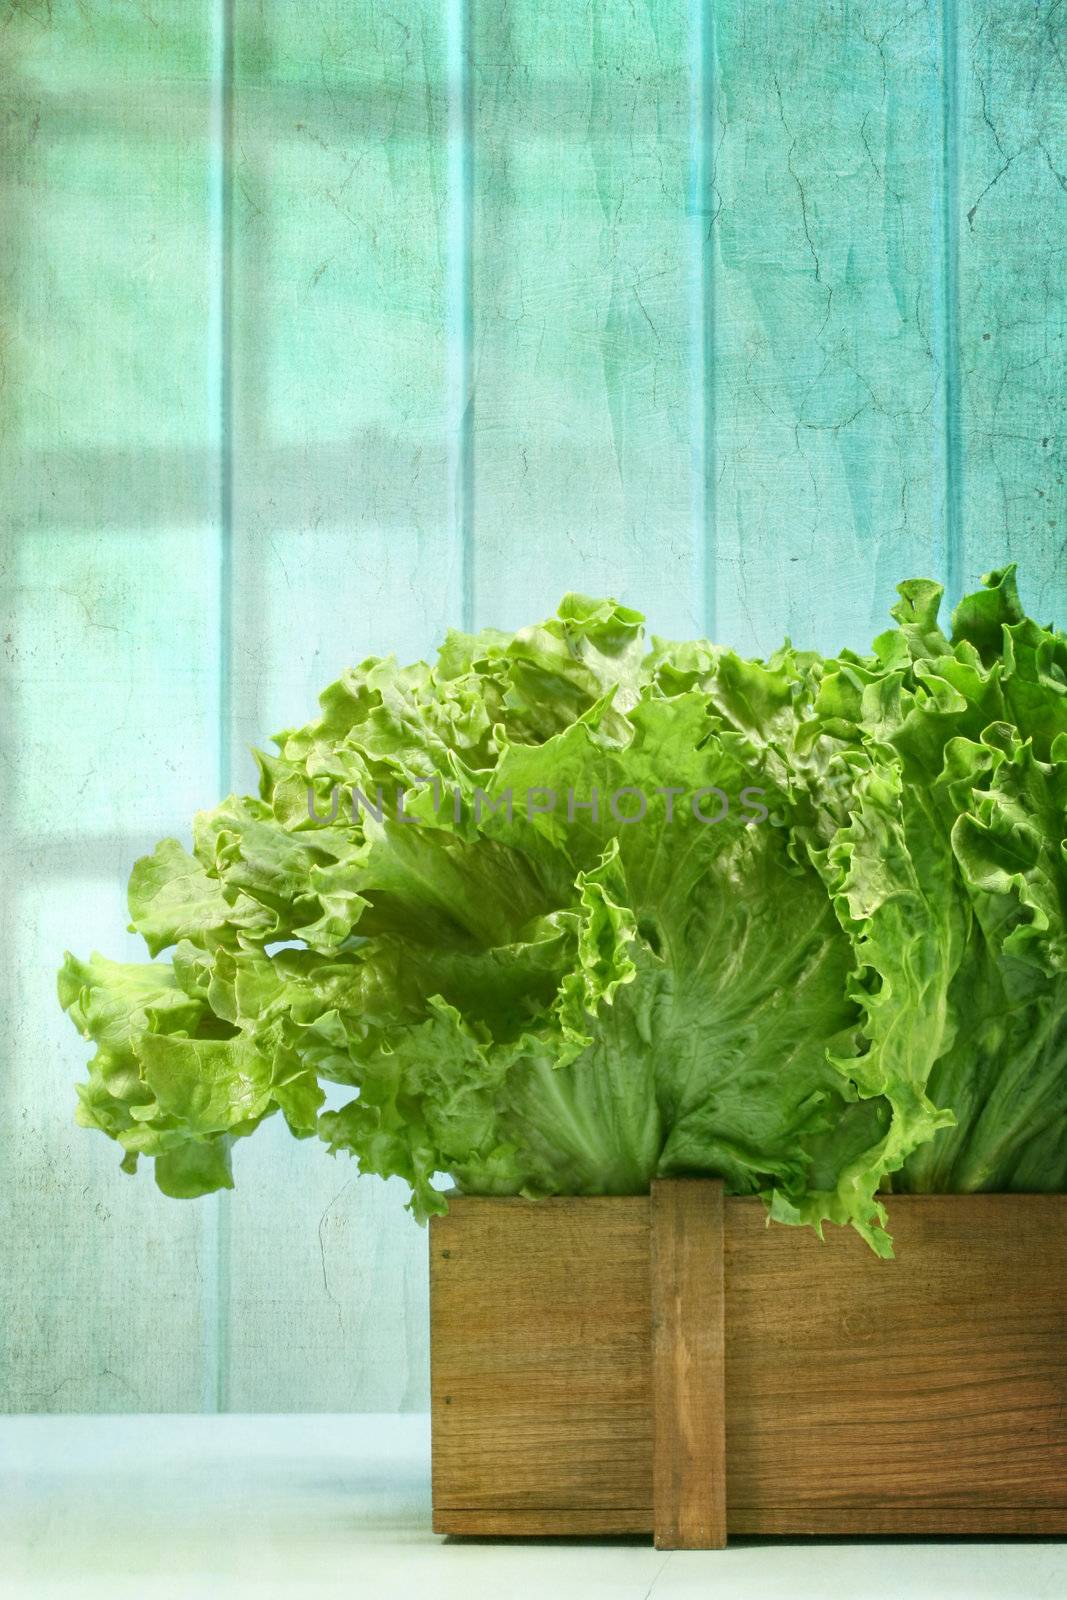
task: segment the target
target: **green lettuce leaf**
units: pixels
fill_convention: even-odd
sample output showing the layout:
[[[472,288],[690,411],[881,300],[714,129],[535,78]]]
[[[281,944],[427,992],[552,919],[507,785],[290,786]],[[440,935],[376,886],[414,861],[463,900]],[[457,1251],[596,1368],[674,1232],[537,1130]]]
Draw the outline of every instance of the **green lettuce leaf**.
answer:
[[[119,1142],[129,1169],[147,1154],[166,1194],[193,1196],[231,1185],[232,1145],[279,1109],[296,1137],[318,1136],[369,1172],[406,1179],[417,1217],[443,1209],[440,1174],[470,1193],[642,1193],[657,1174],[715,1174],[732,1193],[762,1195],[771,1218],[795,1225],[849,1224],[879,1253],[891,1254],[885,1197],[892,1189],[1057,1188],[1067,1186],[1067,640],[1026,617],[1009,567],[957,606],[949,636],[939,627],[940,586],[911,579],[870,653],[827,657],[786,644],[762,662],[705,641],[645,641],[639,615],[613,602],[568,595],[554,618],[518,632],[449,633],[435,665],[370,658],[324,691],[318,716],[259,754],[259,795],[230,797],[194,819],[192,854],[170,839],[133,868],[131,924],[165,961],[131,966],[66,958],[59,998],[95,1049],[78,1118]],[[324,1109],[329,1083],[349,1096]]]

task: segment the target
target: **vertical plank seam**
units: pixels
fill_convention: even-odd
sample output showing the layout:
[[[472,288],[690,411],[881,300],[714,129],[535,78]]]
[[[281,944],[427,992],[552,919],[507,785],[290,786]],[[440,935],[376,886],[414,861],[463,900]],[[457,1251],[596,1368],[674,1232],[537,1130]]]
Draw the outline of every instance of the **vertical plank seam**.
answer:
[[[725,1313],[724,1224],[722,1186],[717,1180],[654,1180],[649,1204],[652,1334],[651,1344],[653,1427],[653,1537],[657,1548],[721,1548],[726,1539],[725,1466]],[[694,1330],[694,1315],[709,1286],[715,1323],[713,1363],[708,1358],[706,1322]],[[713,1248],[714,1260],[704,1258],[704,1247]],[[694,1436],[690,1418],[695,1409],[698,1419]],[[705,1413],[710,1404],[715,1408],[711,1420]]]
[[[727,1492],[727,1467],[729,1447],[727,1432],[728,1405],[726,1383],[727,1301],[726,1262],[726,1201],[725,1184],[719,1179],[714,1198],[716,1217],[715,1246],[716,1250],[715,1275],[715,1295],[719,1318],[719,1344],[715,1375],[715,1382],[719,1408],[719,1448],[717,1452],[717,1462],[721,1476],[717,1497],[721,1510],[720,1544],[724,1548],[728,1542],[729,1508]]]
[[[460,603],[462,627],[469,631],[475,627],[475,580],[473,419],[472,260],[474,168],[471,0],[446,0],[447,160],[447,200],[445,314],[448,380],[449,500],[460,561]]]
[[[693,513],[696,579],[695,607],[698,627],[714,639],[716,627],[716,483],[715,479],[716,419],[715,329],[716,308],[713,227],[716,61],[715,0],[690,0],[690,184],[689,207],[692,256],[691,263],[692,378],[691,419],[693,446]]]
[[[220,793],[228,793],[231,781],[233,598],[232,198],[234,0],[214,0],[213,17],[210,137],[211,160],[210,199],[211,276],[208,327],[208,360],[218,448],[218,499],[216,509],[218,529],[218,727],[217,762]],[[203,1347],[202,1411],[217,1412],[226,1409],[229,1345],[230,1212],[226,1192],[221,1190],[205,1202],[203,1214]]]
[[[963,555],[962,504],[962,455],[960,398],[961,379],[959,277],[959,146],[958,61],[959,39],[957,0],[941,0],[940,56],[941,60],[941,206],[940,291],[944,414],[945,573],[948,602],[953,607],[962,596]]]

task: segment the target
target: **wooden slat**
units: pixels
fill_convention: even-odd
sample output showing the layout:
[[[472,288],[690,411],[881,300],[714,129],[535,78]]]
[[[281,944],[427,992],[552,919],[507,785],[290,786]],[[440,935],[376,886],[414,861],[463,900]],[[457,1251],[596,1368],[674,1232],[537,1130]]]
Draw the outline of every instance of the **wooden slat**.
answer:
[[[970,1530],[984,1508],[994,1520],[1009,1506],[1057,1513],[1067,1496],[1067,1197],[978,1194],[966,1196],[893,1196],[888,1206],[897,1259],[882,1262],[850,1231],[828,1227],[824,1244],[808,1230],[769,1226],[759,1200],[730,1199],[726,1206],[728,1504],[770,1513],[797,1529],[817,1509],[840,1531],[859,1530],[855,1509],[859,1501],[886,1517],[880,1528],[909,1529],[915,1508],[924,1508],[939,1531]]]
[[[698,1180],[666,1180],[653,1183],[650,1212],[650,1237],[652,1294],[653,1468],[654,1539],[661,1549],[721,1548],[726,1544],[724,1349],[723,1196],[722,1183]]]
[[[452,1199],[449,1214],[431,1222],[431,1386],[434,1504],[437,1511],[550,1513],[559,1506],[604,1517],[603,1531],[613,1531],[618,1513],[651,1506],[652,1441],[650,1369],[650,1311],[647,1196],[605,1199]]]
[[[567,1506],[528,1510],[501,1510],[495,1507],[460,1510],[449,1508],[434,1511],[433,1532],[446,1535],[488,1537],[496,1536],[527,1537],[629,1535],[648,1534],[651,1530],[651,1512],[648,1506],[633,1509],[611,1508],[577,1508]]]
[[[784,1505],[780,1507],[730,1508],[729,1529],[731,1535],[751,1536],[804,1535],[861,1537],[918,1535],[951,1537],[980,1536],[987,1538],[1002,1536],[1067,1536],[1067,1506],[1040,1508],[1010,1505],[942,1508],[888,1504],[823,1507]]]

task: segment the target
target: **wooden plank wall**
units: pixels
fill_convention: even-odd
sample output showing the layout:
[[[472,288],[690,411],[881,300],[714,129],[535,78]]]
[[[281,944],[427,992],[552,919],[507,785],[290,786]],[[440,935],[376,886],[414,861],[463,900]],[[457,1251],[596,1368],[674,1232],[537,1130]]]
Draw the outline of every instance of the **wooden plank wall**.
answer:
[[[745,649],[868,642],[903,575],[934,574],[956,595],[990,565],[1018,558],[1025,598],[1044,619],[1067,615],[1063,477],[1064,31],[1055,0],[800,1],[622,0],[411,0],[385,11],[366,0],[194,0],[179,9],[25,0],[0,21],[3,343],[0,359],[3,916],[0,1159],[0,1410],[420,1408],[427,1400],[425,1238],[401,1210],[401,1195],[271,1128],[243,1148],[234,1196],[179,1206],[122,1177],[105,1141],[71,1128],[72,1088],[85,1052],[53,1001],[53,973],[64,944],[131,954],[122,896],[134,856],[253,773],[245,747],[309,713],[319,687],[369,651],[428,652],[450,623],[517,625],[545,614],[568,587],[617,594],[668,635],[705,631]]]
[[[83,6],[6,8],[0,30],[3,96],[0,435],[3,517],[0,550],[0,807],[0,986],[0,1408],[16,1411],[149,1411],[200,1407],[204,1367],[205,1207],[174,1208],[148,1184],[121,1183],[113,1148],[73,1127],[72,1085],[84,1068],[85,1050],[55,1000],[55,973],[65,946],[134,960],[138,943],[126,932],[125,882],[132,860],[160,834],[180,828],[218,782],[218,453],[208,330],[212,304],[212,33],[208,0],[190,0],[181,27],[162,32],[125,7],[106,27]]]

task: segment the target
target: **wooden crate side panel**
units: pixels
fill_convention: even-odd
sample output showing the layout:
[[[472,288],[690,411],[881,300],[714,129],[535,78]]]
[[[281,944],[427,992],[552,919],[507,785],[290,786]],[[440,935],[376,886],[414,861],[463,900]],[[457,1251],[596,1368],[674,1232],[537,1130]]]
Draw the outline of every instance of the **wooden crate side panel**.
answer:
[[[648,1204],[647,1197],[539,1202],[458,1199],[431,1225],[431,1401],[433,1421],[433,1499],[438,1511],[642,1510],[650,1527],[652,1442]]]
[[[891,1204],[897,1261],[883,1264],[846,1230],[828,1230],[825,1245],[804,1230],[767,1229],[759,1202],[731,1201],[727,1208],[727,1501],[732,1529],[754,1531],[754,1513],[768,1511],[797,1531],[815,1507],[844,1531],[925,1531],[969,1531],[970,1522],[1004,1532],[994,1520],[1009,1508],[1054,1512],[1067,1502],[1067,1241],[1067,1201],[1062,1197],[982,1196],[899,1196]],[[830,1523],[815,1518],[810,1531],[827,1531]]]

